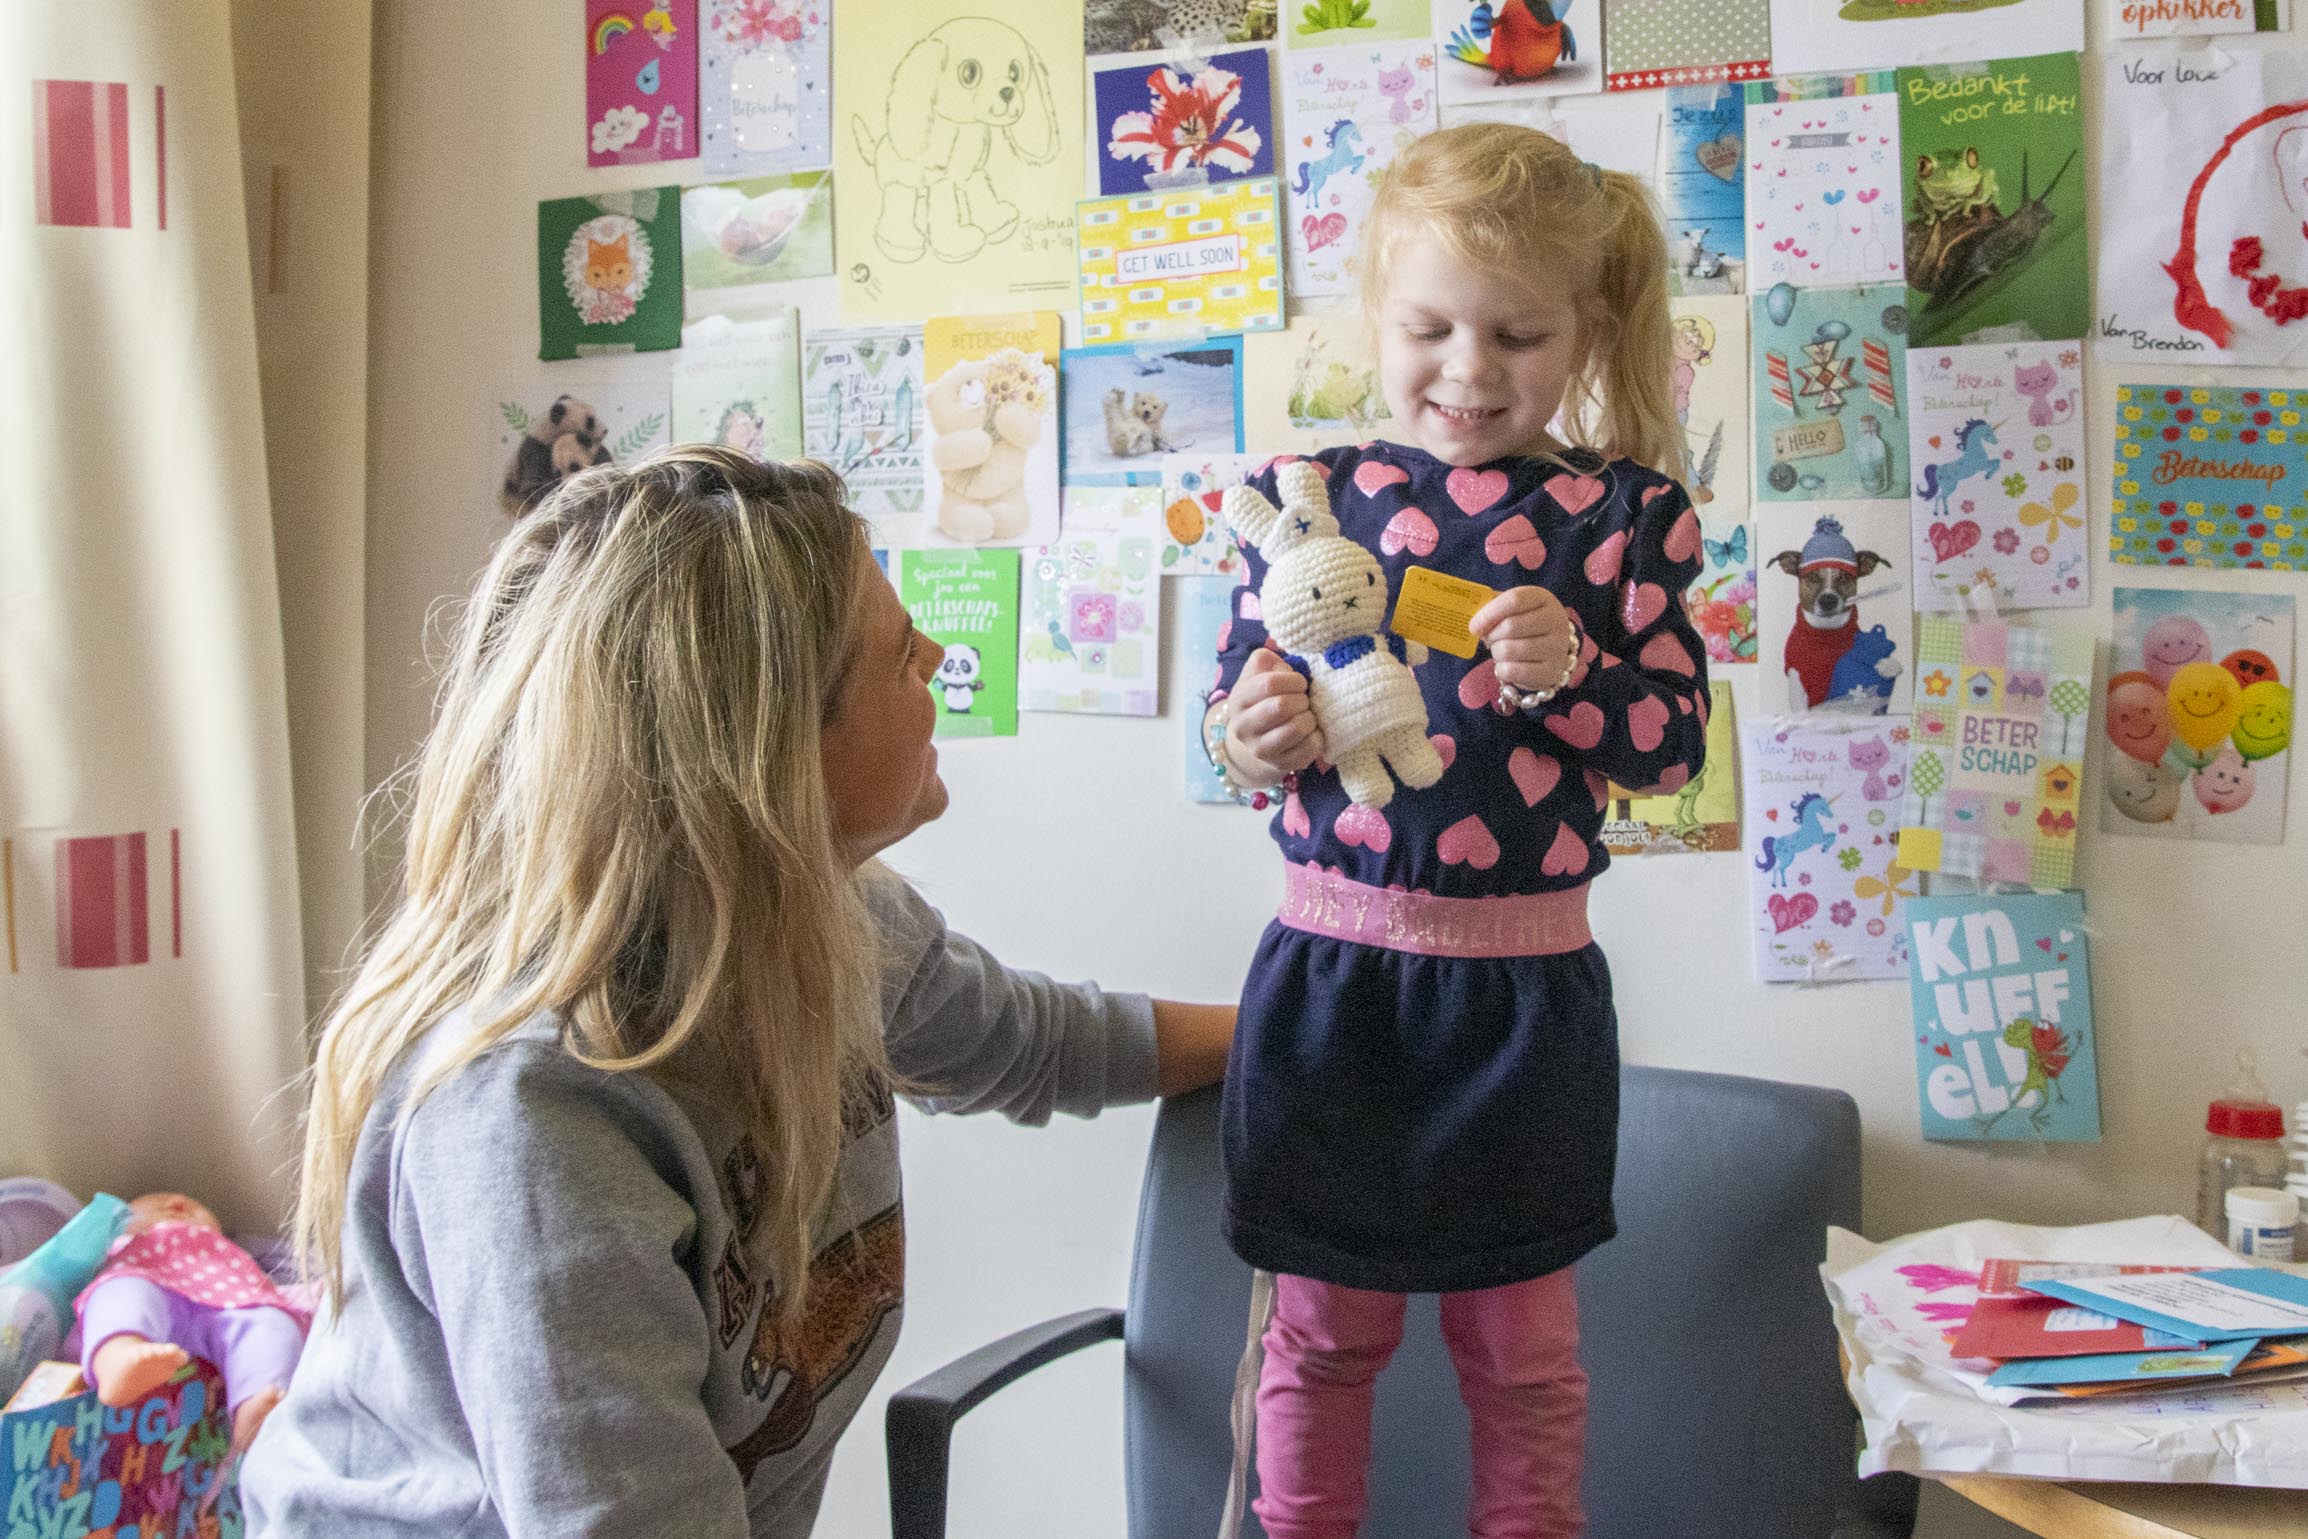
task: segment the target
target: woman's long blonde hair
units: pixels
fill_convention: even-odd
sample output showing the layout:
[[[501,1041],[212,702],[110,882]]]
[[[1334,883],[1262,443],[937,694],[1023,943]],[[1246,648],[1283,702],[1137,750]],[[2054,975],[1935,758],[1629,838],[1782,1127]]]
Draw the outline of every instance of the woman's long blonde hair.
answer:
[[[1384,171],[1365,225],[1356,268],[1362,319],[1375,337],[1393,259],[1408,241],[1439,240],[1466,264],[1506,273],[1572,300],[1580,320],[1582,352],[1564,399],[1560,418],[1571,440],[1613,457],[1626,457],[1682,480],[1687,476],[1687,444],[1672,401],[1673,350],[1664,236],[1646,190],[1637,177],[1590,166],[1557,139],[1529,127],[1478,121],[1419,137]]]
[[[572,476],[505,536],[462,613],[432,730],[415,770],[402,897],[323,1031],[313,1071],[294,1235],[307,1272],[341,1302],[347,1188],[355,1147],[388,1073],[411,1045],[460,1009],[471,1012],[409,1093],[408,1108],[541,1011],[558,1014],[567,1051],[606,1072],[649,1071],[679,1054],[726,1085],[765,1157],[764,1253],[782,1310],[798,1311],[807,1286],[813,1229],[835,1181],[846,1101],[884,1068],[874,945],[851,865],[839,845],[820,764],[820,733],[840,690],[867,546],[836,475],[818,464],[762,464],[722,447],[690,446]]]

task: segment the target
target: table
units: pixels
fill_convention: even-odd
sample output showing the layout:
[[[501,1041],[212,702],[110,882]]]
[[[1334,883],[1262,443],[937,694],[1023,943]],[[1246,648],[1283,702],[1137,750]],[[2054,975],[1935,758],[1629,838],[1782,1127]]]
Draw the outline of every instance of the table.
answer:
[[[2045,1539],[2308,1539],[2308,1492],[2228,1486],[2087,1482],[2067,1483],[1996,1476],[1940,1476],[1944,1484],[1977,1505]]]

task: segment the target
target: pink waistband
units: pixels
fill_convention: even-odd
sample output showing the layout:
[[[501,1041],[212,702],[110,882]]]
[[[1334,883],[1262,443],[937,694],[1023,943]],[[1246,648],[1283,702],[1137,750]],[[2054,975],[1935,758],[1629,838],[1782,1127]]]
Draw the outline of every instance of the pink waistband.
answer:
[[[1473,898],[1453,898],[1374,887],[1312,865],[1286,865],[1286,888],[1277,917],[1282,924],[1312,934],[1416,954],[1472,959],[1561,954],[1581,950],[1593,941],[1586,914],[1587,886],[1545,893]]]

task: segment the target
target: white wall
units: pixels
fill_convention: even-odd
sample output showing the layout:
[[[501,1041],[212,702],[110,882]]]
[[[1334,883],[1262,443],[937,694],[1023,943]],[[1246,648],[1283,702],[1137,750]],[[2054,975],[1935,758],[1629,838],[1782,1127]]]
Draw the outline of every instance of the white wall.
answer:
[[[1598,928],[1614,957],[1627,1059],[1840,1086],[1859,1100],[1866,1132],[1867,1231],[1879,1237],[1978,1215],[2059,1223],[2190,1208],[2203,1103],[2224,1085],[2232,1046],[2254,1042],[2286,1100],[2308,1095],[2302,1012],[2308,957],[2295,929],[2308,901],[2301,842],[2268,851],[2125,840],[2086,837],[2080,870],[2093,915],[2106,1142],[2057,1150],[1929,1146],[1919,1140],[1905,983],[1768,989],[1749,982],[1743,861],[1731,855],[1622,862],[1597,889]],[[653,179],[646,172],[587,173],[579,151],[582,84],[563,2],[532,0],[458,9],[412,0],[376,5],[372,471],[367,630],[367,762],[371,784],[408,755],[425,726],[429,699],[419,640],[431,606],[462,589],[499,527],[488,478],[491,392],[536,370],[535,201]],[[1251,813],[1186,805],[1177,787],[1183,693],[1173,681],[1159,722],[1026,716],[1020,738],[943,748],[956,810],[894,853],[952,920],[1019,965],[1192,999],[1229,999],[1278,888],[1276,857]],[[910,1320],[884,1391],[995,1335],[1064,1310],[1122,1302],[1147,1113],[1030,1132],[991,1122],[907,1120]],[[958,1439],[954,1535],[1121,1535],[1117,1350],[1108,1347],[1012,1390],[972,1415]],[[839,1455],[821,1532],[846,1539],[887,1531],[877,1396]],[[1954,1498],[1933,1498],[1926,1539],[2012,1533]],[[2109,387],[2188,371],[2115,372],[2092,366],[2094,459],[2107,461]],[[2298,577],[2177,573],[2147,580],[2300,593]],[[2101,561],[2093,573],[2102,632],[2116,574]],[[826,283],[802,296],[813,325],[830,318]],[[2093,486],[2094,530],[2105,529],[2106,491]],[[614,367],[662,371],[664,355]]]

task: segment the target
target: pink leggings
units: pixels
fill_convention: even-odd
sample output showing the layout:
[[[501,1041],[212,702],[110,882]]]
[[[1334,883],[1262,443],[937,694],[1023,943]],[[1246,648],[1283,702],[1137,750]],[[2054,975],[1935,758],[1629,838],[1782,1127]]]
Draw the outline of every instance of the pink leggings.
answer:
[[[1441,1296],[1442,1331],[1470,1414],[1473,1496],[1468,1528],[1475,1539],[1575,1539],[1584,1526],[1580,1497],[1587,1381],[1577,1357],[1576,1303],[1570,1268],[1525,1283]],[[1277,1277],[1274,1315],[1264,1337],[1265,1363],[1257,1394],[1257,1466],[1262,1493],[1253,1506],[1270,1539],[1352,1539],[1366,1511],[1374,1381],[1402,1340],[1405,1295],[1352,1289],[1283,1274]]]

